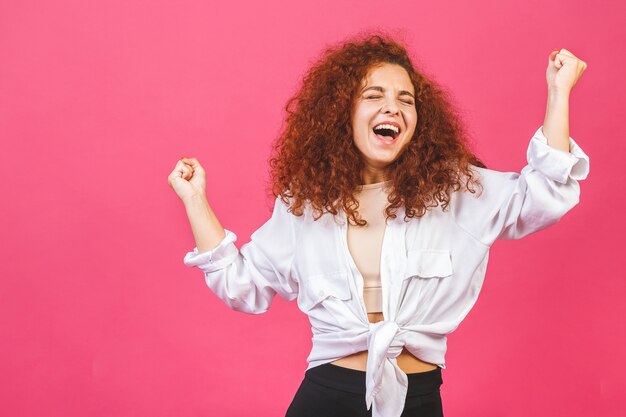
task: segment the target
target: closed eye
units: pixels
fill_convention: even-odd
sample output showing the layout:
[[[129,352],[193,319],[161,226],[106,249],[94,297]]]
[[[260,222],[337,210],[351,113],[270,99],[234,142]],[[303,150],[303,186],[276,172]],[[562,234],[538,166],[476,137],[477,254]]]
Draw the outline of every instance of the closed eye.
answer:
[[[372,96],[366,96],[365,99],[378,99],[383,98],[382,96],[378,95],[374,95]],[[413,105],[414,103],[413,101],[409,100],[400,100],[404,103],[409,105]]]

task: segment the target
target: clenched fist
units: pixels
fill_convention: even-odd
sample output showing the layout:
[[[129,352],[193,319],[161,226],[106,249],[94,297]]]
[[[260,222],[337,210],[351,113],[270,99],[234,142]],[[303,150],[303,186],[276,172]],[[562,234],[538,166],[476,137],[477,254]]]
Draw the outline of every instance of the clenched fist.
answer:
[[[177,163],[174,169],[168,177],[168,184],[176,193],[181,200],[185,201],[197,195],[205,195],[206,185],[206,176],[205,171],[196,158],[190,158],[182,157]]]
[[[578,80],[587,67],[586,63],[575,56],[569,51],[564,48],[559,50],[555,50],[549,55],[548,66],[546,72],[547,85],[550,90],[554,89],[568,93],[571,91]]]

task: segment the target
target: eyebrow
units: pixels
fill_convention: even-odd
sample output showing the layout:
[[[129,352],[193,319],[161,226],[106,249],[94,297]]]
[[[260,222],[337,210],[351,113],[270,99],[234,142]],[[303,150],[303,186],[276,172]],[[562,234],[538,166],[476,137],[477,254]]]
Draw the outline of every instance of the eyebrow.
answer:
[[[379,86],[372,86],[363,90],[362,93],[363,93],[369,90],[375,90],[380,92],[384,92],[385,91],[384,88],[383,88]],[[402,95],[408,95],[414,98],[415,98],[413,94],[408,91],[404,90],[401,90],[399,93],[400,97]]]

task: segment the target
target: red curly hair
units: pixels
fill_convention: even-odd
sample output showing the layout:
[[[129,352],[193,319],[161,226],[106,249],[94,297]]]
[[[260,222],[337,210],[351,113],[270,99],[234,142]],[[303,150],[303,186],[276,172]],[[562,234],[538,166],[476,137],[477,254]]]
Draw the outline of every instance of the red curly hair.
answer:
[[[422,217],[429,208],[437,207],[440,203],[443,210],[447,209],[452,191],[460,190],[463,185],[473,194],[472,184],[480,184],[468,165],[485,166],[469,149],[468,142],[460,117],[452,107],[446,92],[414,67],[405,47],[387,35],[377,34],[361,35],[325,50],[318,61],[307,72],[298,91],[286,104],[286,124],[272,147],[272,155],[269,160],[270,170],[271,193],[286,203],[294,215],[301,216],[306,201],[312,206],[315,221],[326,212],[336,215],[342,208],[351,224],[363,226],[368,223],[357,213],[358,203],[354,197],[357,186],[361,185],[364,164],[353,140],[351,116],[358,89],[371,68],[382,63],[398,64],[407,71],[415,90],[418,124],[408,146],[387,168],[386,177],[392,181],[385,216],[395,218],[397,209],[404,204],[405,218]]]

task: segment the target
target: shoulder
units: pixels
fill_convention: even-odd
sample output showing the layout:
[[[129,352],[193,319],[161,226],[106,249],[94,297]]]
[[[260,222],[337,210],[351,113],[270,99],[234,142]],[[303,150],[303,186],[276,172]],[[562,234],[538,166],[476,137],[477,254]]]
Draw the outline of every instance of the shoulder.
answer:
[[[520,173],[515,172],[501,171],[485,168],[469,164],[474,181],[469,185],[466,177],[463,180],[463,187],[459,190],[455,192],[451,203],[455,212],[471,212],[475,214],[479,212],[483,209],[490,211],[496,206],[502,204],[503,200],[507,200],[516,189]]]
[[[518,172],[508,171],[501,171],[485,168],[470,164],[469,167],[472,172],[473,177],[477,180],[477,186],[473,187],[477,192],[473,193],[466,189],[461,190],[466,194],[469,194],[477,197],[482,195],[484,193],[491,193],[512,187],[520,175]]]
[[[470,164],[469,166],[473,173],[475,173],[478,179],[484,181],[488,183],[500,183],[505,182],[513,178],[515,178],[520,175],[517,172],[501,171],[485,168]]]

